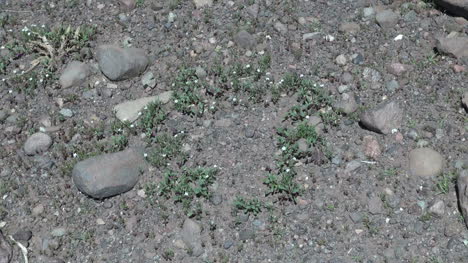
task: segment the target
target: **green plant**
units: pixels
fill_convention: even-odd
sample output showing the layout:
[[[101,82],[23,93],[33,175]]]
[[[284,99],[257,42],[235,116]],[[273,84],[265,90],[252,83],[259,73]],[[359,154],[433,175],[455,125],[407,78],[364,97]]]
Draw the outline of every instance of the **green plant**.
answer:
[[[244,211],[245,212],[243,213],[256,215],[262,211],[262,207],[264,207],[263,203],[259,200],[255,198],[251,199],[247,199],[243,197],[238,196],[234,201],[234,205],[236,209]]]
[[[457,177],[456,173],[451,172],[449,173],[444,174],[441,176],[439,176],[439,178],[436,184],[436,186],[440,194],[446,194],[449,192],[450,186],[456,182]]]
[[[208,199],[212,194],[209,188],[210,185],[214,183],[216,174],[218,173],[218,170],[214,168],[209,168],[200,167],[192,169],[186,169],[178,174],[172,170],[165,173],[162,180],[159,185],[159,195],[167,198],[173,197],[175,203],[182,203],[183,208],[187,215],[192,216],[200,214],[200,207],[193,209],[191,209],[192,201],[196,198],[203,198]]]
[[[182,146],[183,140],[185,136],[183,134],[179,134],[172,136],[166,133],[164,133],[151,140],[152,147],[148,149],[147,159],[150,164],[154,166],[159,168],[166,167],[169,161],[178,158],[181,163],[185,162],[186,156],[182,151]]]
[[[135,3],[136,7],[143,7],[143,6],[145,2],[145,0],[136,0],[136,5]]]
[[[174,251],[170,249],[168,249],[164,251],[162,255],[163,258],[168,261],[172,261],[174,259],[175,255]]]
[[[128,140],[127,136],[123,135],[118,135],[116,136],[112,136],[111,148],[109,149],[113,152],[117,151],[121,151],[125,149],[126,148],[128,144]]]
[[[179,111],[185,114],[192,115],[202,115],[205,110],[205,104],[203,101],[202,95],[199,93],[202,88],[202,84],[196,75],[195,69],[191,68],[183,68],[179,70],[179,71],[172,86],[174,90],[173,96],[173,100],[175,108]]]
[[[425,213],[419,217],[419,220],[423,222],[426,222],[431,220],[432,219],[432,215],[429,213],[427,212]]]
[[[146,134],[147,136],[151,137],[155,135],[158,130],[160,125],[164,122],[167,116],[166,112],[163,108],[163,104],[159,101],[155,101],[150,103],[146,106],[141,114],[139,122],[140,126]]]

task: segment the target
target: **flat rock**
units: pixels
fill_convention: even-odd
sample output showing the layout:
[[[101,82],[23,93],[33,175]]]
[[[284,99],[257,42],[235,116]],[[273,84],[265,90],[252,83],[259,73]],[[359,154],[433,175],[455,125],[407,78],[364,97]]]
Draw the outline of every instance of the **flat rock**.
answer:
[[[376,20],[380,27],[385,29],[394,27],[398,23],[399,17],[399,15],[391,10],[384,10],[382,11],[377,13],[376,18]]]
[[[343,32],[350,34],[354,34],[360,31],[360,25],[354,22],[344,22],[346,23],[342,23],[339,28],[340,31]]]
[[[436,47],[439,52],[449,55],[458,59],[460,59],[464,57],[468,58],[468,37],[451,37],[449,38],[438,38],[436,42]]]
[[[193,0],[194,3],[197,9],[198,8],[207,7],[212,6],[213,2],[213,0]]]
[[[190,219],[186,219],[183,225],[183,227],[181,233],[181,237],[186,246],[190,248],[192,251],[194,256],[200,256],[203,252],[204,251],[201,245],[201,227],[194,221]]]
[[[12,248],[6,240],[6,239],[1,230],[0,231],[0,263],[8,263],[11,261],[12,257]]]
[[[100,69],[105,76],[111,80],[116,81],[123,80],[139,76],[139,75],[145,71],[149,63],[148,56],[144,50],[136,48],[123,48],[113,45],[102,45],[97,48],[96,56]]]
[[[462,214],[464,218],[465,224],[468,228],[468,170],[462,170],[459,175],[457,179],[458,199],[459,206],[461,210]]]
[[[418,148],[411,151],[409,155],[409,165],[410,171],[413,176],[426,177],[434,177],[441,174],[444,164],[444,160],[441,154],[432,149],[428,148]]]
[[[396,129],[400,127],[403,116],[403,112],[398,103],[394,101],[390,101],[376,107],[376,108],[364,112],[360,117],[360,121],[362,125],[366,128],[370,130],[378,133],[387,134],[391,133],[392,129]]]
[[[27,155],[33,155],[38,154],[44,152],[48,150],[52,143],[52,138],[47,134],[40,132],[31,135],[26,141],[24,145],[24,150]]]
[[[75,86],[78,86],[85,82],[85,81],[88,77],[90,73],[90,69],[89,68],[85,63],[77,61],[71,61],[66,67],[62,73],[59,79],[59,82],[62,88],[67,88]]]
[[[117,195],[128,191],[132,189],[138,181],[140,173],[146,169],[146,162],[144,159],[143,154],[136,150],[131,148],[124,151],[96,156],[77,163],[74,167],[72,173],[73,181],[79,190],[85,194],[97,199],[101,199]]]
[[[129,101],[124,102],[119,104],[114,107],[114,111],[116,112],[116,116],[119,120],[133,122],[138,119],[140,113],[144,108],[146,106],[150,103],[155,101],[159,101],[164,104],[168,103],[170,100],[172,95],[172,91],[168,91],[155,96],[146,97],[135,100]]]
[[[435,0],[435,3],[444,8],[450,13],[456,15],[456,16],[460,16],[465,18],[468,19],[468,1],[466,0]]]

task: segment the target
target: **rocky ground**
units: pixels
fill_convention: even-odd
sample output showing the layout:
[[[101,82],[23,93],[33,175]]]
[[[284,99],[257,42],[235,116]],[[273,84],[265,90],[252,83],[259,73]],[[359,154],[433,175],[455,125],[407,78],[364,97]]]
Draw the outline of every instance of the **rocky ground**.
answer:
[[[420,1],[376,0],[329,0],[305,1],[254,0],[236,1],[214,0],[16,0],[0,0],[0,211],[0,262],[356,262],[466,262],[468,257],[468,36],[468,3],[463,0]]]

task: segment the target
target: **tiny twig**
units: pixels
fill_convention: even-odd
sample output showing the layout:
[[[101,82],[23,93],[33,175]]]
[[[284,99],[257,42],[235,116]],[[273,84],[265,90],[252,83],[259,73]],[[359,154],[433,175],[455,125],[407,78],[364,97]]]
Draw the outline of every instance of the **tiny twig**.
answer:
[[[5,12],[9,12],[24,13],[34,13],[33,11],[23,10],[0,10],[0,11]]]

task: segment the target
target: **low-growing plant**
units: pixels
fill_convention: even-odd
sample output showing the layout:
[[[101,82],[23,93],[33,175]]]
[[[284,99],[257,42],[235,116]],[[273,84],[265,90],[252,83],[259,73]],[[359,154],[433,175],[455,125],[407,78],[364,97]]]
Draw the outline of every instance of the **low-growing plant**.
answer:
[[[238,210],[244,211],[244,213],[248,214],[252,214],[256,216],[258,214],[262,211],[262,209],[264,206],[262,202],[256,198],[250,199],[245,198],[240,196],[238,196],[234,201],[234,207]]]
[[[159,129],[161,124],[166,120],[167,114],[163,108],[163,104],[159,101],[155,101],[148,104],[141,113],[139,121],[140,126],[148,137],[154,137],[156,133]]]
[[[450,172],[451,173],[446,173],[440,176],[436,184],[436,187],[440,194],[448,194],[449,192],[450,186],[454,184],[456,181],[457,177],[456,173]]]
[[[148,149],[147,158],[150,164],[158,168],[166,167],[169,162],[174,159],[178,158],[180,163],[185,163],[186,155],[182,151],[182,144],[185,136],[182,134],[178,134],[174,136],[167,133],[164,133],[155,137],[151,142],[151,147]]]

